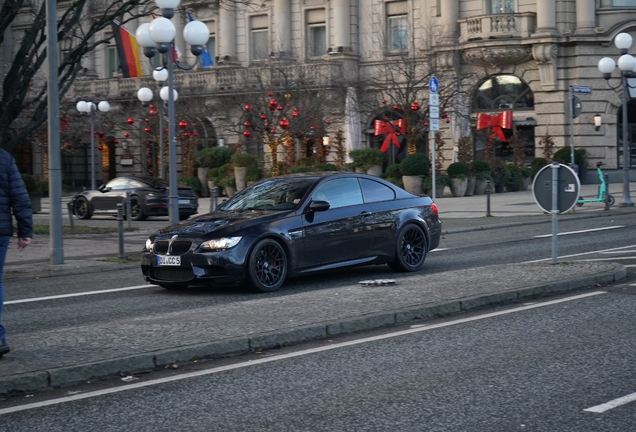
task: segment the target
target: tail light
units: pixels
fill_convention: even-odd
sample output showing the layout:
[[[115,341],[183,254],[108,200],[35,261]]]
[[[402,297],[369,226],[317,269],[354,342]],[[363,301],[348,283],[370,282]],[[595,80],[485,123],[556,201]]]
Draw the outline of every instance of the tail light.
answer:
[[[438,208],[436,204],[435,203],[431,203],[430,205],[431,211],[432,209],[433,214],[438,215]]]

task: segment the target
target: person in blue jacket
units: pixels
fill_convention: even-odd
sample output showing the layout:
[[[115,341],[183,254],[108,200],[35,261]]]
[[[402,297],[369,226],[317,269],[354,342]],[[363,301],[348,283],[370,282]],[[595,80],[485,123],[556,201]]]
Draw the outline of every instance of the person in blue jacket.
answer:
[[[13,217],[15,217],[17,224],[18,249],[22,250],[29,245],[33,232],[32,211],[30,199],[26,187],[13,157],[6,150],[0,149],[0,358],[11,350],[7,343],[5,329],[2,324],[2,309],[4,301],[4,291],[2,281],[5,261],[9,243],[14,231],[13,222]]]

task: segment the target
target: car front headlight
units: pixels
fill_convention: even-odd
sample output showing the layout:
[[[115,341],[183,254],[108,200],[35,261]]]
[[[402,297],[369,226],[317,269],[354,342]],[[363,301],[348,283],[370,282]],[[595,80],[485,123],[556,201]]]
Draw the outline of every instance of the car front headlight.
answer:
[[[229,249],[237,245],[242,238],[243,237],[228,237],[224,238],[209,240],[201,243],[200,248],[204,249],[213,250],[222,250]]]
[[[149,238],[146,240],[145,247],[146,249],[150,251],[152,251],[154,245],[154,241]]]

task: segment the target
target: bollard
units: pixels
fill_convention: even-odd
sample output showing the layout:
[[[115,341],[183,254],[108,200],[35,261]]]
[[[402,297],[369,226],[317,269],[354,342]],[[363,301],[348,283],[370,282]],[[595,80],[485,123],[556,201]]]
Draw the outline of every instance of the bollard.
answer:
[[[71,228],[74,228],[74,219],[72,202],[68,202],[67,205],[68,212],[70,225]]]
[[[492,217],[491,212],[490,198],[491,192],[491,184],[490,180],[487,180],[486,192],[487,198],[487,212],[486,217]]]
[[[609,197],[609,187],[608,174],[604,174],[605,182],[605,188],[604,205],[604,209],[605,211],[609,211],[610,207],[609,202],[610,202]]]
[[[215,211],[217,206],[217,201],[218,189],[216,186],[210,189],[210,212],[214,212]]]
[[[125,200],[126,204],[126,217],[129,229],[130,228],[132,227],[131,208],[131,199],[129,191],[126,191],[126,196]]]
[[[124,246],[124,234],[123,211],[123,205],[121,202],[117,204],[117,218],[118,222],[119,240],[119,259],[125,259]]]

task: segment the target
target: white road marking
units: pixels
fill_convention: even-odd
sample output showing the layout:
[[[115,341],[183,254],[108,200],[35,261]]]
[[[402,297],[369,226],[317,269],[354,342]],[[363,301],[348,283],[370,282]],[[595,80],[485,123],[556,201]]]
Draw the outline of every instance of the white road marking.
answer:
[[[278,361],[332,350],[416,333],[485,319],[567,302],[604,294],[603,290],[565,298],[491,313],[435,324],[412,328],[387,334],[363,338],[355,340],[273,356],[194,372],[131,384],[126,384],[119,387],[95,391],[39,402],[8,408],[0,409],[0,415],[23,411],[106,395],[193,378]]]
[[[593,229],[583,230],[567,232],[559,232],[558,234],[559,236],[566,235],[584,233],[591,232],[608,230],[613,229],[623,228],[625,226],[612,226],[610,227],[595,228]],[[539,235],[533,237],[535,238],[539,238],[552,237],[552,234],[547,234],[545,235]]]
[[[586,259],[574,260],[578,262],[598,261],[608,261],[627,260],[632,260],[635,258],[633,257],[614,257],[612,258],[600,258],[590,259]]]
[[[610,254],[627,253],[636,253],[636,248],[635,250],[631,250],[615,251],[602,252],[602,254]]]
[[[558,257],[559,259],[568,258],[587,255],[604,253],[605,252],[612,251],[625,250],[623,249],[633,248],[633,244],[629,246],[626,246],[614,248],[593,251],[574,254],[566,255]],[[546,258],[542,259],[534,260],[522,262],[523,263],[533,263],[538,262],[549,261],[553,258]]]
[[[437,248],[430,251],[431,252],[436,252],[449,250],[449,248]]]
[[[632,393],[623,397],[615,399],[603,404],[598,405],[585,409],[584,409],[585,412],[603,413],[614,408],[624,405],[631,402],[636,401],[636,393]]]
[[[135,286],[105,290],[84,292],[67,294],[33,298],[24,299],[9,301],[5,301],[4,305],[24,303],[52,300],[59,299],[92,295],[102,294],[132,290],[143,289],[145,288],[156,287],[156,285],[138,285],[140,286]]]

